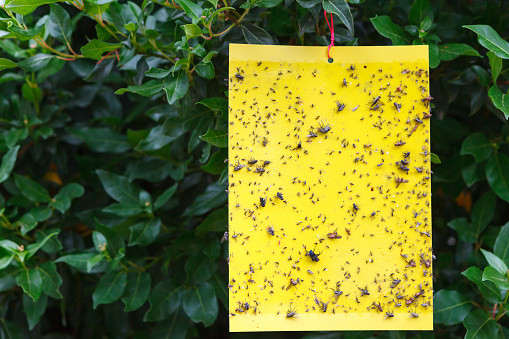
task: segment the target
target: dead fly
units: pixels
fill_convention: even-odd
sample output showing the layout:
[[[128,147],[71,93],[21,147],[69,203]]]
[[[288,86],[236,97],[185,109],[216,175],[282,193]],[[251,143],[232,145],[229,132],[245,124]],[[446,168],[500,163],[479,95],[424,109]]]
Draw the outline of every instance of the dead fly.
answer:
[[[309,130],[309,135],[308,133],[307,138],[312,138],[317,137],[317,134],[315,133],[311,130]]]
[[[418,318],[419,316],[416,311],[416,310],[413,312],[410,311],[411,316],[409,317],[414,318]]]
[[[430,106],[429,105],[429,102],[434,99],[432,98],[434,97],[429,96],[427,97],[426,97],[422,99],[421,100],[425,106],[426,107]]]
[[[337,101],[336,100],[337,110],[338,112],[342,111],[345,107],[346,106],[343,102]]]
[[[265,148],[267,145],[268,141],[265,137],[262,142],[262,144]]]
[[[349,68],[347,68],[347,70],[352,71],[356,70],[355,69],[355,67],[352,63],[352,66],[351,64]]]
[[[433,115],[431,114],[423,113],[423,118],[421,119],[428,119]]]
[[[243,79],[244,81],[244,75],[243,77],[240,73],[236,73],[235,76],[237,79],[242,81]]]
[[[390,318],[394,317],[394,313],[392,312],[386,312],[386,319],[389,318]]]
[[[342,84],[343,87],[347,87],[348,86],[347,83],[346,78],[344,78]]]
[[[316,253],[312,250],[310,250],[310,251],[305,254],[309,256],[310,256],[311,260],[317,262],[321,259],[318,258],[321,253]]]
[[[338,283],[336,284],[336,288],[335,290],[331,288],[333,290],[335,299],[335,302],[337,302],[337,301],[339,297],[339,296],[343,294],[343,292],[339,290],[340,286],[340,284]]]
[[[409,157],[410,156],[410,152],[408,150],[407,152],[403,152],[404,157],[405,159]]]
[[[407,143],[401,140],[398,140],[395,144],[395,146],[402,146],[406,144]]]
[[[334,230],[334,231],[327,234],[328,238],[331,239],[339,239],[343,237],[340,235],[338,235],[337,230]]]
[[[275,232],[274,233],[274,228],[271,226],[270,225],[267,229],[268,233],[273,236],[274,236]]]
[[[378,309],[379,312],[383,312],[383,309],[380,303],[376,303],[374,302],[371,304],[375,307],[374,308]]]
[[[395,102],[394,101],[394,105],[398,113],[399,113],[401,108],[401,104],[399,104]]]
[[[268,166],[271,162],[267,160],[265,162],[264,160],[263,167],[264,167]]]
[[[226,231],[223,236],[221,240],[221,243],[225,242],[223,241],[228,241],[228,235],[229,237],[228,232],[229,231]]]
[[[409,161],[405,158],[401,160],[401,164],[405,165],[406,167],[409,163]]]
[[[403,171],[407,172],[408,175],[409,168],[405,166],[402,162],[396,162],[396,165],[398,165],[399,169]]]
[[[260,197],[260,203],[261,207],[265,207],[266,205],[266,199],[262,197]]]
[[[345,232],[349,235],[350,235],[350,229],[345,228]]]
[[[401,281],[400,279],[397,279],[393,280],[393,281],[390,287],[393,288],[395,288]]]
[[[234,171],[237,171],[243,168],[244,166],[245,168],[245,165],[241,165],[240,162],[237,161],[236,165],[235,163]]]
[[[365,295],[370,295],[370,293],[369,293],[366,285],[365,289],[363,289],[359,287],[358,288],[361,292],[361,297]]]
[[[297,312],[295,311],[295,307],[292,311],[291,304],[290,302],[289,310],[287,312],[286,317],[289,318],[298,318],[297,316]]]
[[[353,206],[353,210],[355,214],[360,208],[358,207],[360,206],[354,203]]]
[[[262,167],[257,167],[255,171],[253,172],[257,173],[261,173],[265,172],[265,169]]]
[[[381,96],[376,96],[378,97],[374,98],[371,104],[371,108],[372,108],[378,104],[381,98]]]
[[[322,121],[319,125],[318,131],[324,134],[325,134],[331,130],[331,127],[327,124],[326,126]]]
[[[425,259],[423,254],[421,253],[420,255],[421,259],[421,263],[425,265],[428,269],[431,265],[431,260]]]
[[[408,183],[408,180],[402,179],[404,178],[396,177],[395,180],[397,184],[396,187],[397,189],[401,183]]]
[[[405,267],[408,268],[412,267],[416,267],[416,264],[414,259],[411,259]]]
[[[278,199],[282,200],[283,202],[284,200],[284,198],[282,193],[280,192],[279,191],[276,195]]]
[[[251,165],[252,165],[256,164],[258,160],[257,160],[253,158],[252,158],[248,160],[248,164]]]
[[[294,280],[290,278],[290,283],[286,289],[287,290],[288,290],[293,286],[295,286],[297,289],[296,285],[300,282],[300,280],[298,277],[297,280]]]

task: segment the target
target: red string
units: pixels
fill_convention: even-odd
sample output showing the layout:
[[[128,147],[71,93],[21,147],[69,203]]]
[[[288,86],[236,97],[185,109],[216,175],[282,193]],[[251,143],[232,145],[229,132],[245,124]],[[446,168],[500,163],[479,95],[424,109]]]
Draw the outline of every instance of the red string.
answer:
[[[327,13],[324,9],[324,15],[326,19],[328,26],[331,32],[331,42],[329,46],[328,45],[328,50],[327,52],[328,58],[331,58],[329,54],[330,50],[330,49],[334,44],[334,26],[333,19],[333,15],[331,12],[331,22],[330,24],[327,17]]]

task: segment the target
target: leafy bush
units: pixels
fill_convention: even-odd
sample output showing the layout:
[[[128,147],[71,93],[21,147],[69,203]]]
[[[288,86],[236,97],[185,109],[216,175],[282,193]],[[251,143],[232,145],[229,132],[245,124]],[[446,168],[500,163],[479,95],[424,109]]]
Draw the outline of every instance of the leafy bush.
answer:
[[[134,1],[90,0],[2,0],[0,35],[0,150],[3,154],[0,170],[0,333],[2,337],[139,337],[143,336],[177,338],[220,335],[227,331],[227,244],[220,241],[227,224],[227,163],[227,59],[229,42],[294,45],[329,45],[330,38],[322,9],[336,14],[335,42],[344,45],[427,44],[430,51],[431,85],[434,101],[431,133],[433,150],[445,161],[434,167],[433,191],[435,270],[435,317],[437,337],[507,337],[509,241],[508,205],[509,199],[509,99],[506,94],[509,80],[503,61],[509,58],[509,44],[502,37],[507,36],[508,3],[494,1],[438,2],[432,7],[427,0],[397,1],[292,0],[207,1],[175,0]],[[379,337],[397,337],[399,333],[375,333]]]

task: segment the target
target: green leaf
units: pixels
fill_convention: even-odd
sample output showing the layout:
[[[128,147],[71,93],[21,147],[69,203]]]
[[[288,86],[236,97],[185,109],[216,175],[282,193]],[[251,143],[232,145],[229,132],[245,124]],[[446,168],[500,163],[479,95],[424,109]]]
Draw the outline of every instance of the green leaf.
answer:
[[[496,83],[498,77],[502,69],[503,65],[502,59],[495,54],[494,52],[490,51],[487,54],[487,55],[489,59],[490,66],[492,73],[492,78],[494,83]]]
[[[99,177],[104,188],[108,195],[119,202],[129,204],[140,204],[139,196],[141,191],[140,188],[133,183],[129,182],[127,178],[113,173],[102,170],[96,170],[96,172]]]
[[[2,257],[0,257],[0,271],[9,266],[12,261],[15,257],[14,253],[9,255],[6,255]]]
[[[189,319],[182,308],[178,308],[175,312],[171,314],[167,321],[163,321],[159,322],[153,327],[152,334],[152,338],[169,339],[185,339],[186,337],[189,325]]]
[[[110,271],[101,277],[93,293],[93,308],[96,309],[98,305],[103,304],[109,304],[114,302],[120,298],[124,292],[126,288],[127,280],[127,273],[120,271]]]
[[[176,182],[174,185],[164,191],[156,200],[153,207],[155,211],[156,210],[160,208],[162,206],[173,196],[179,186]]]
[[[113,51],[122,47],[122,44],[118,43],[108,43],[97,39],[93,39],[81,48],[82,55],[86,58],[90,58],[96,60],[100,60],[104,53]]]
[[[498,303],[502,301],[501,291],[490,281],[482,281],[482,271],[477,267],[474,266],[469,268],[465,271],[461,273],[463,275],[478,286],[483,296],[488,302],[493,303]]]
[[[461,43],[452,43],[448,44],[439,45],[438,47],[440,60],[445,61],[449,61],[454,59],[461,55],[482,57],[474,48],[473,48],[467,44]]]
[[[493,320],[489,314],[479,308],[468,314],[463,323],[463,324],[467,330],[465,337],[465,339],[492,339],[496,337],[498,330],[497,323]]]
[[[146,76],[149,77],[157,79],[161,79],[167,77],[172,71],[168,69],[155,68],[153,67],[146,72],[145,73]]]
[[[461,293],[457,291],[440,290],[434,294],[434,303],[433,322],[443,324],[447,326],[458,324],[462,322],[469,313],[472,306],[471,301]]]
[[[27,246],[25,250],[25,255],[27,260],[34,256],[36,252],[44,246],[49,240],[51,238],[54,236],[57,236],[60,232],[59,228],[58,230],[45,236],[43,239]]]
[[[214,289],[211,285],[205,282],[186,291],[183,300],[183,307],[185,312],[194,323],[202,322],[207,327],[212,325],[216,320],[218,312],[218,304]]]
[[[418,27],[421,27],[421,23],[427,19],[432,22],[434,18],[433,10],[432,9],[429,0],[415,0],[410,10],[409,15],[409,23]]]
[[[439,157],[435,153],[431,153],[430,155],[430,159],[432,163],[439,164],[441,164],[441,161]]]
[[[130,149],[126,136],[118,133],[109,127],[101,128],[84,127],[79,129],[75,128],[68,128],[69,133],[73,134],[83,140],[88,147],[95,152],[104,153],[123,153]]]
[[[196,232],[197,236],[201,236],[209,232],[224,232],[227,230],[228,218],[228,210],[225,206],[224,208],[218,209],[209,214],[201,224],[196,228]]]
[[[509,119],[509,95],[502,93],[499,88],[495,85],[490,88],[488,94],[494,105],[497,108],[503,112],[506,119]]]
[[[217,269],[217,262],[210,261],[209,259],[200,252],[195,252],[186,262],[185,266],[186,278],[186,284],[198,284],[209,279],[214,274]]]
[[[476,243],[478,235],[475,231],[473,225],[469,223],[467,218],[455,218],[446,225],[455,230],[456,230],[460,239],[468,243]]]
[[[507,170],[509,167],[509,158],[505,154],[501,153],[497,153],[489,159],[486,168],[486,177],[489,184],[492,189],[497,195],[500,198],[509,203],[509,171]]]
[[[353,19],[348,3],[344,0],[323,0],[322,4],[325,11],[329,13],[337,14],[344,25],[345,25],[352,35],[354,35],[354,28]]]
[[[16,275],[16,284],[21,287],[28,296],[35,302],[40,298],[42,291],[42,287],[43,283],[42,278],[39,271],[36,269],[29,268],[25,268],[20,272]]]
[[[440,63],[439,53],[437,44],[431,43],[428,45],[429,55],[429,67],[432,68],[437,68]]]
[[[203,60],[197,64],[195,69],[198,74],[202,77],[206,79],[213,79],[215,76],[215,70],[213,65],[212,62],[204,62]]]
[[[42,291],[53,298],[58,299],[62,299],[63,297],[59,290],[59,289],[62,284],[62,280],[60,276],[57,271],[56,263],[50,260],[39,265],[37,268],[42,278],[43,283],[42,286]]]
[[[129,92],[148,97],[151,97],[157,94],[162,90],[165,81],[159,80],[151,80],[140,86],[129,86],[126,88],[119,89],[114,93],[120,95],[126,92]]]
[[[179,6],[180,5],[183,8],[187,16],[191,18],[192,19],[200,19],[202,15],[203,9],[199,6],[192,2],[188,0],[175,0]]]
[[[478,132],[470,134],[463,142],[460,153],[461,155],[470,154],[473,156],[476,162],[482,162],[489,159],[494,150],[493,146],[491,144],[482,132]]]
[[[194,24],[187,24],[180,27],[185,31],[185,32],[187,40],[188,39],[199,37],[201,34],[202,36],[202,31],[200,27],[198,25]]]
[[[503,260],[506,265],[509,266],[509,222],[502,226],[500,232],[501,233],[499,233],[495,242],[494,249],[494,254]]]
[[[140,203],[134,204],[119,203],[115,203],[108,206],[102,210],[104,212],[114,214],[120,216],[133,216],[141,213],[145,211],[145,208]]]
[[[198,102],[197,104],[201,104],[207,107],[213,111],[216,112],[220,112],[223,117],[227,117],[228,111],[228,100],[224,98],[214,97],[212,98],[207,98]]]
[[[31,331],[35,327],[46,310],[48,300],[47,295],[43,294],[41,296],[37,301],[35,301],[25,294],[23,294],[23,309],[27,317],[29,328]]]
[[[158,217],[154,219],[146,220],[136,224],[130,226],[131,234],[129,240],[128,246],[132,246],[136,245],[143,246],[147,246],[153,242],[157,237],[160,231],[161,225],[161,221]]]
[[[259,27],[252,24],[246,23],[241,26],[242,32],[247,43],[249,44],[272,45],[274,44],[272,37],[263,29]]]
[[[196,198],[191,205],[190,204],[184,212],[182,216],[192,216],[205,214],[209,211],[226,203],[227,199],[227,196],[223,186],[216,182],[208,186],[207,189]]]
[[[221,174],[224,169],[227,168],[227,164],[225,163],[225,159],[227,159],[228,155],[228,151],[226,148],[222,148],[213,154],[210,160],[206,165],[200,167],[204,170],[209,173],[214,174]]]
[[[0,58],[0,71],[5,69],[14,68],[18,67],[18,65],[14,62],[8,59],[4,58]]]
[[[481,249],[481,251],[485,257],[491,267],[495,268],[496,270],[502,274],[507,274],[508,269],[507,265],[503,262],[503,260],[498,257],[494,254],[490,252],[483,249]]]
[[[472,210],[471,215],[471,219],[473,228],[477,238],[481,233],[489,224],[492,220],[495,214],[496,204],[497,200],[495,195],[492,191],[488,191],[476,202]]]
[[[37,226],[37,222],[33,216],[29,213],[25,213],[15,224],[16,227],[20,227],[20,230],[23,236],[24,235],[32,230]]]
[[[182,302],[183,292],[182,286],[176,287],[172,280],[166,279],[157,284],[150,294],[149,300],[150,304],[150,308],[145,315],[143,319],[145,322],[148,321],[154,322],[163,320],[168,318],[173,312],[179,308]]]
[[[1,183],[8,179],[14,167],[16,160],[19,147],[20,146],[16,146],[12,148],[2,157],[2,162],[0,166],[0,183]]]
[[[224,148],[228,147],[228,131],[226,130],[219,130],[209,129],[206,134],[200,136],[200,139],[212,145],[220,148]]]
[[[123,238],[116,230],[112,228],[102,224],[96,219],[95,226],[96,232],[100,233],[104,238],[107,242],[107,250],[111,258],[114,258],[121,253],[120,255],[123,256],[125,252],[125,243]]]
[[[491,27],[487,25],[465,25],[461,27],[473,30],[478,36],[478,42],[484,47],[495,53],[499,57],[503,59],[509,59],[509,43],[502,39],[496,31]]]
[[[165,83],[164,89],[166,93],[168,102],[170,105],[179,99],[183,98],[187,92],[189,87],[189,80],[186,72],[180,70],[176,77],[173,77],[166,85]]]
[[[380,35],[390,39],[394,45],[406,45],[411,44],[405,33],[402,27],[398,26],[399,25],[394,24],[389,16],[383,15],[385,16],[376,16],[375,18],[371,18],[370,20],[374,27]]]
[[[58,4],[50,4],[50,12],[48,20],[46,22],[46,27],[49,34],[56,39],[65,44],[70,44],[70,40],[72,32],[72,27],[70,17],[68,13]]]
[[[47,253],[55,253],[61,250],[63,247],[61,243],[56,236],[48,238],[48,239],[45,244],[40,248]],[[43,241],[43,239],[47,238],[47,236],[53,233],[58,233],[59,229],[54,228],[52,229],[47,229],[39,230],[36,234],[36,242],[39,243]]]
[[[82,272],[95,273],[102,270],[92,270],[93,267],[98,263],[97,258],[103,258],[105,254],[85,253],[80,253],[78,254],[73,254],[65,255],[55,260],[55,263],[63,262],[73,267]]]
[[[48,63],[56,56],[47,54],[39,53],[41,54],[36,54],[36,55],[27,59],[18,62],[18,66],[23,69],[29,72],[35,72],[39,71],[48,65]]]
[[[43,186],[36,182],[30,179],[20,175],[14,174],[16,184],[23,196],[33,202],[44,202],[48,203],[51,202],[51,198],[47,190]]]
[[[483,273],[482,280],[485,281],[490,281],[494,283],[499,289],[504,290],[509,290],[509,282],[508,282],[506,274],[504,274],[500,273],[497,269],[491,266],[487,266],[489,267],[486,267]]]
[[[27,15],[31,13],[38,7],[42,5],[58,2],[60,0],[12,0],[5,5],[5,8],[15,13],[22,15]]]
[[[127,279],[127,285],[125,290],[124,295],[121,300],[125,305],[124,312],[130,312],[136,310],[142,306],[148,299],[150,291],[151,283],[151,275],[147,272],[137,272],[135,273],[129,273]]]

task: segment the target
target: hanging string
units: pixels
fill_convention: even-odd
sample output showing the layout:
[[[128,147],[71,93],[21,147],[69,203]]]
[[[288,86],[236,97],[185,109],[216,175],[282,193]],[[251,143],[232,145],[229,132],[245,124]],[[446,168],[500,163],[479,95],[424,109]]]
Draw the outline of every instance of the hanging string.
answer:
[[[333,15],[331,12],[331,20],[330,24],[329,21],[327,17],[327,13],[324,9],[324,15],[328,25],[329,29],[331,33],[331,42],[329,46],[328,45],[327,55],[330,60],[331,58],[329,52],[330,52],[330,48],[334,45],[334,26],[333,19]]]

